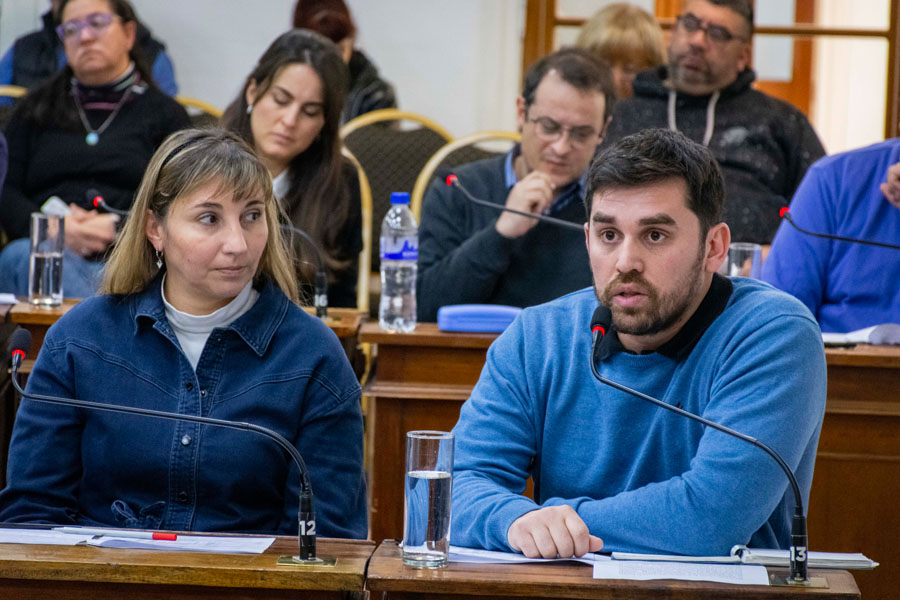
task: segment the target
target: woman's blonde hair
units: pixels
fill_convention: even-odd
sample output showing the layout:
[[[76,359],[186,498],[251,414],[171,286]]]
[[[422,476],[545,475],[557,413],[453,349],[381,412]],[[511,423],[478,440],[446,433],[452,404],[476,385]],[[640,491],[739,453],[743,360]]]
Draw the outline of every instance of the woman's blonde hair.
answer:
[[[595,13],[583,26],[575,42],[575,46],[587,49],[600,58],[610,63],[635,63],[642,68],[648,68],[664,64],[666,60],[662,29],[654,17],[639,7],[626,3],[615,3],[607,6]]]
[[[189,129],[174,133],[167,138],[154,154],[140,184],[126,224],[106,266],[100,293],[115,294],[132,294],[142,292],[159,271],[154,248],[145,234],[150,212],[160,221],[164,221],[173,202],[213,182],[217,184],[216,193],[231,193],[235,202],[263,196],[265,217],[268,230],[267,242],[257,268],[256,277],[271,279],[293,302],[298,303],[297,280],[279,222],[279,209],[273,193],[271,177],[249,146],[235,134],[219,129]]]

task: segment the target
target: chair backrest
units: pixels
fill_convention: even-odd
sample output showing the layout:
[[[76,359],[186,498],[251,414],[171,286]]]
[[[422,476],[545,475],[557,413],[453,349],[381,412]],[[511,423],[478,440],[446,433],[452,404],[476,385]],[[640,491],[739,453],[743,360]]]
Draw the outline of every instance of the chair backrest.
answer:
[[[390,193],[403,191],[411,193],[418,174],[431,155],[453,138],[442,126],[424,116],[394,109],[384,109],[364,114],[348,122],[340,131],[344,144],[357,159],[366,175],[371,188],[373,210],[372,215],[373,229],[378,229],[390,205]],[[378,271],[380,263],[377,253],[373,253],[371,259],[371,270]]]
[[[361,206],[363,247],[359,255],[359,261],[357,287],[357,309],[368,315],[370,302],[370,269],[372,250],[372,199],[370,185],[365,173],[355,156],[347,149],[343,147],[342,152],[353,164],[356,168],[359,181]]]
[[[454,168],[467,163],[493,157],[507,152],[509,148],[501,149],[501,145],[510,146],[520,141],[520,136],[519,132],[492,130],[473,133],[448,143],[431,157],[421,171],[416,180],[411,197],[410,207],[415,217],[419,222],[424,195],[436,171],[440,167]]]
[[[0,85],[0,96],[6,100],[0,102],[0,129],[5,128],[8,120],[15,107],[17,101],[27,93],[27,89],[23,87],[15,85]]]
[[[179,95],[174,98],[186,109],[191,120],[192,126],[198,128],[203,128],[218,127],[223,111],[208,102],[194,98]]]

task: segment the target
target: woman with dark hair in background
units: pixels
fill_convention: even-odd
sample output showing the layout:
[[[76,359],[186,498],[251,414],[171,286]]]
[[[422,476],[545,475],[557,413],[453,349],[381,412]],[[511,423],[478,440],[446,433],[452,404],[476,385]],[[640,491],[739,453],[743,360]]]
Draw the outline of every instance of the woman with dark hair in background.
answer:
[[[135,13],[127,0],[62,0],[60,4],[60,26],[56,29],[66,53],[68,65],[47,82],[27,95],[16,108],[6,128],[10,159],[9,172],[0,200],[0,222],[11,240],[28,237],[30,214],[39,210],[68,212],[65,218],[66,251],[64,256],[63,293],[71,298],[94,295],[103,258],[115,239],[119,216],[94,210],[92,199],[99,193],[110,206],[126,211],[153,152],[169,134],[190,125],[188,115],[178,103],[155,87],[147,67],[133,51],[136,33]],[[0,291],[27,295],[28,239],[11,243],[0,256]],[[49,197],[59,197],[47,205]]]
[[[359,50],[354,48],[356,27],[344,0],[298,0],[294,11],[293,26],[318,32],[333,41],[340,47],[341,55],[349,70],[350,78],[349,94],[341,119],[342,124],[358,116],[374,110],[397,107],[397,100],[393,86],[381,78],[375,65]]]
[[[306,232],[319,244],[325,255],[329,281],[328,301],[330,306],[356,307],[356,291],[358,255],[362,248],[361,211],[358,180],[355,169],[341,154],[339,120],[347,90],[347,75],[336,46],[321,35],[305,30],[291,30],[279,36],[264,53],[246,81],[240,94],[226,110],[223,119],[223,126],[237,133],[253,146],[272,177],[275,194],[292,225]],[[312,289],[315,259],[309,248],[298,242],[294,244],[299,257],[300,281]]]

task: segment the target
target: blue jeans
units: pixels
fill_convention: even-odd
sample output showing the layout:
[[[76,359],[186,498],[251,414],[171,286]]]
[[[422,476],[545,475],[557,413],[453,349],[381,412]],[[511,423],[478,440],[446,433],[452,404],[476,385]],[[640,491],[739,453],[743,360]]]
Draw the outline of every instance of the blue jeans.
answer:
[[[63,260],[63,295],[68,298],[83,298],[95,295],[101,281],[104,263],[89,261],[66,249]],[[22,238],[11,242],[0,253],[0,292],[7,292],[23,297],[28,297],[28,279],[30,244],[28,238]]]

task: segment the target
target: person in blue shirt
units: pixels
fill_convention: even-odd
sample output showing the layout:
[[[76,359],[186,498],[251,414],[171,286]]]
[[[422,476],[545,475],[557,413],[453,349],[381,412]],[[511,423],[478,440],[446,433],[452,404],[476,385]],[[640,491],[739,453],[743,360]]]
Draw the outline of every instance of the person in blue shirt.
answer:
[[[801,232],[785,221],[779,228],[762,269],[762,279],[802,300],[816,317],[823,332],[844,333],[884,323],[900,323],[900,250],[818,238]],[[900,244],[900,138],[889,140],[821,159],[810,168],[793,198],[790,207],[792,218],[798,226],[808,231],[890,244]]]
[[[61,0],[51,0],[49,10],[42,15],[42,28],[18,38],[0,59],[0,85],[16,85],[30,89],[44,82],[67,64],[66,52],[55,30],[58,25]],[[159,89],[169,95],[174,96],[178,93],[173,64],[165,49],[165,45],[153,38],[149,28],[137,21],[136,46],[144,54],[144,58],[152,68],[152,77]],[[14,100],[2,96],[0,104],[11,104]]]
[[[365,539],[367,530],[360,387],[334,332],[297,306],[297,284],[281,231],[270,176],[248,145],[234,135],[220,130],[186,130],[170,136],[154,156],[136,196],[135,208],[107,265],[100,295],[80,302],[49,329],[27,384],[27,392],[246,422],[274,430],[296,446],[308,467],[317,507],[317,535]],[[270,439],[246,431],[47,404],[23,398],[17,414],[10,447],[7,486],[0,495],[0,521],[203,531],[298,534],[299,474],[289,456]]]
[[[600,383],[591,376],[591,317],[600,303],[610,309],[613,321],[599,346],[595,363],[600,375],[761,440],[779,452],[796,475],[806,505],[825,405],[826,369],[820,332],[808,310],[797,299],[754,280],[716,275],[727,254],[731,233],[722,219],[725,182],[711,152],[671,130],[650,129],[619,140],[595,158],[588,176],[586,240],[594,286],[524,311],[489,349],[486,364],[456,426],[451,542],[457,545],[521,552],[530,557],[566,557],[600,549],[687,555],[726,555],[736,543],[759,547],[787,547],[795,500],[784,472],[760,449]],[[530,476],[534,482],[534,499],[521,495]]]

